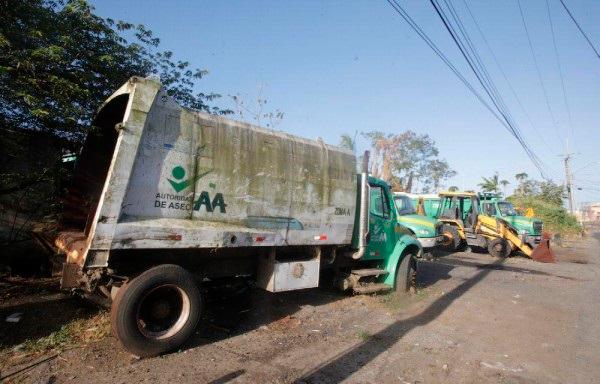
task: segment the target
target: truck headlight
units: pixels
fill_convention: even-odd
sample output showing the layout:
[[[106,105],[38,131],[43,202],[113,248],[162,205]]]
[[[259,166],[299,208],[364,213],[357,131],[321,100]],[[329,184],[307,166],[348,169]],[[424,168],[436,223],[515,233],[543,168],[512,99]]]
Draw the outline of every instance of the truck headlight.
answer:
[[[429,233],[429,231],[427,230],[421,229],[417,231],[420,235],[428,235]]]

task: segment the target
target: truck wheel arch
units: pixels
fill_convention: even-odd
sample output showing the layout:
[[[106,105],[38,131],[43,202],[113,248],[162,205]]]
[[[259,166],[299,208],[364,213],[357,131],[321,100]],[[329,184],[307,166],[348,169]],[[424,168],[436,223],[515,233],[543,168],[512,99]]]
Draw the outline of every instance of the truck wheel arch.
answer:
[[[398,267],[405,257],[412,257],[410,268],[416,270],[417,268],[415,257],[423,250],[419,242],[411,236],[406,235],[398,241],[392,254],[389,258],[385,266],[385,269],[388,273],[383,283],[394,287]]]

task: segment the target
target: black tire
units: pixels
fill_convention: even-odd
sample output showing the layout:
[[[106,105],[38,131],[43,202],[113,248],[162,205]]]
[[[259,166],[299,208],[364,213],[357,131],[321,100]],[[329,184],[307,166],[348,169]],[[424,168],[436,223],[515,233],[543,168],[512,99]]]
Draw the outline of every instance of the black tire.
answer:
[[[394,289],[396,293],[403,294],[407,293],[415,284],[416,268],[416,262],[412,254],[409,253],[405,255],[404,254],[396,270],[396,275],[394,281]]]
[[[448,252],[453,252],[459,249],[461,245],[461,239],[459,235],[458,229],[454,226],[450,225],[443,225],[442,229],[442,233],[444,237],[443,241],[440,245],[442,249]]]
[[[164,264],[149,269],[125,284],[119,289],[111,307],[111,322],[114,334],[125,349],[138,357],[150,357],[174,350],[182,345],[194,332],[201,315],[203,304],[201,293],[192,275],[186,270],[178,265]]]
[[[510,243],[506,240],[501,238],[496,238],[488,241],[488,253],[495,257],[505,258],[509,256],[512,250]]]

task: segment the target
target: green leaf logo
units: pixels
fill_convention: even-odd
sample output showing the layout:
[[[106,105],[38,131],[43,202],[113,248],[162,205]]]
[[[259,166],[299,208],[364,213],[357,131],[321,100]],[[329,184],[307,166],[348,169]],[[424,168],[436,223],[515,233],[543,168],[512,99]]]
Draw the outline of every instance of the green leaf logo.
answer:
[[[173,188],[176,192],[180,192],[192,185],[195,181],[211,172],[211,170],[194,176],[185,180],[183,180],[186,174],[185,169],[180,166],[175,166],[172,171],[172,177],[176,180],[167,179]]]

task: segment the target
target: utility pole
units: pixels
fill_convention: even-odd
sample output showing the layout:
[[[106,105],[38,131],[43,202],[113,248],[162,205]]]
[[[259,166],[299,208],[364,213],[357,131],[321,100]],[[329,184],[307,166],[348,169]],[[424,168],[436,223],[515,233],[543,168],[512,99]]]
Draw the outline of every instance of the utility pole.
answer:
[[[572,153],[568,153],[568,149],[566,155],[565,153],[564,162],[565,167],[566,187],[568,196],[569,204],[569,210],[572,215],[574,212],[573,201],[572,180],[572,176],[570,170],[569,162],[571,159],[573,154]]]

